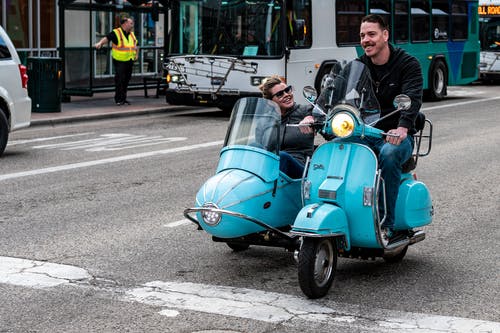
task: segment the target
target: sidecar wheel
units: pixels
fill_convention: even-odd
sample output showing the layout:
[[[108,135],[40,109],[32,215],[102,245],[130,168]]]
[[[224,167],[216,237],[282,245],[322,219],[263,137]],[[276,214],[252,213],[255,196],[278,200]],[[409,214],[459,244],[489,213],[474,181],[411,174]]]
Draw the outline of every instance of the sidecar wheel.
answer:
[[[232,249],[235,252],[239,252],[247,250],[249,247],[249,245],[247,244],[243,244],[237,243],[227,242],[228,247]]]
[[[388,255],[384,255],[383,258],[387,263],[397,263],[401,261],[405,256],[407,252],[408,248],[408,246],[405,246],[405,247],[396,253],[395,253]]]
[[[321,239],[313,238],[305,238],[299,252],[298,263],[298,278],[300,287],[306,296],[313,299],[325,296],[328,292],[334,280],[337,261],[337,250],[333,239],[325,238]]]

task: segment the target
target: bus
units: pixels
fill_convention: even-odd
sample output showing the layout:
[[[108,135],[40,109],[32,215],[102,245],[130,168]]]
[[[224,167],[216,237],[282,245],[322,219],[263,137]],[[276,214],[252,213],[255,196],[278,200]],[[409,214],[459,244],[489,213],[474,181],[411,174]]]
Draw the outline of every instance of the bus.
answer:
[[[479,68],[481,80],[487,82],[500,81],[500,0],[480,0],[478,10],[480,26],[480,47],[481,45]]]
[[[310,84],[320,91],[323,82],[330,73],[339,71],[345,64],[364,53],[360,44],[359,29],[361,18],[370,13],[381,14],[390,25],[391,44],[405,49],[420,61],[424,78],[424,91],[431,100],[439,100],[447,96],[447,86],[468,84],[478,79],[479,44],[478,37],[478,0],[255,0],[250,1],[238,0],[181,0],[171,2],[170,17],[171,27],[164,67],[170,87],[166,91],[166,101],[171,104],[196,105],[212,105],[229,111],[237,99],[247,96],[260,96],[259,86],[264,78],[274,74],[280,76],[289,84],[298,89]],[[306,102],[300,93],[295,95],[298,103]]]

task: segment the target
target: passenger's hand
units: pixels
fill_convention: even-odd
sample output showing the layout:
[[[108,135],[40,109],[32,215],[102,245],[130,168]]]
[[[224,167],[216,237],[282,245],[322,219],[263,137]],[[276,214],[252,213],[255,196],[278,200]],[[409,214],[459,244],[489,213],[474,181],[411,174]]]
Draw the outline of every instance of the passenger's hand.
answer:
[[[396,145],[399,145],[407,136],[408,129],[404,127],[398,127],[398,128],[387,131],[389,132],[387,133],[392,135],[390,136],[386,136],[386,142]]]
[[[314,132],[312,125],[314,122],[314,117],[312,116],[306,116],[303,120],[299,122],[299,125],[303,125],[306,124],[310,126],[300,126],[299,128],[302,134],[309,134]]]

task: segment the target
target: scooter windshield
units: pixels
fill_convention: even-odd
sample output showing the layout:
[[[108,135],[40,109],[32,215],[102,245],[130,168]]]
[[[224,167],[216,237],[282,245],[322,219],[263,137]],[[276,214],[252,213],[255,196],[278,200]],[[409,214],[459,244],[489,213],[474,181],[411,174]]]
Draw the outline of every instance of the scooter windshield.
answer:
[[[335,106],[341,104],[347,104],[352,106],[359,111],[358,117],[365,123],[370,123],[380,119],[380,107],[373,88],[373,83],[369,70],[364,63],[358,60],[354,60],[344,66],[340,73],[332,76],[327,79],[322,92],[317,101],[320,107],[326,112],[331,113]]]
[[[225,141],[225,146],[236,145],[246,145],[264,149],[278,155],[279,129],[281,118],[280,109],[276,103],[266,99],[255,97],[246,97],[238,100],[233,108],[230,123]]]

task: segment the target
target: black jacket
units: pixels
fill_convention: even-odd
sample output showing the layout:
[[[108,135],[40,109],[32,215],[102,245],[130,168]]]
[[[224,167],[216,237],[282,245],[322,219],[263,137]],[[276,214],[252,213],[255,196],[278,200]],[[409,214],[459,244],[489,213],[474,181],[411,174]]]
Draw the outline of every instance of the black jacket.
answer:
[[[307,116],[312,115],[312,106],[308,105],[300,105],[295,103],[293,107],[287,110],[281,119],[280,134],[281,141],[280,150],[286,151],[296,159],[302,163],[305,163],[306,157],[312,155],[314,148],[314,133],[306,134],[301,133],[298,127],[287,127],[286,124],[297,124]]]
[[[415,134],[415,120],[422,104],[422,98],[423,80],[421,67],[417,59],[409,54],[404,49],[396,48],[389,44],[391,54],[388,63],[380,66],[374,65],[369,58],[365,54],[358,58],[369,67],[374,84],[374,90],[381,107],[381,117],[389,113],[395,109],[393,101],[397,94],[405,94],[410,97],[412,103],[410,109],[405,111],[399,112],[379,122],[375,126],[385,131],[399,127],[404,127],[409,129],[408,134]]]

